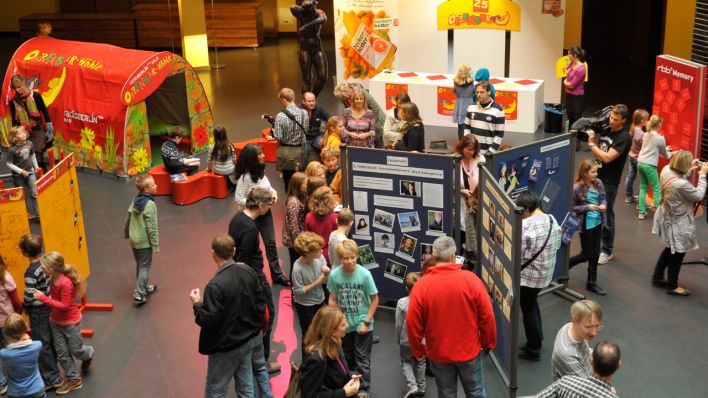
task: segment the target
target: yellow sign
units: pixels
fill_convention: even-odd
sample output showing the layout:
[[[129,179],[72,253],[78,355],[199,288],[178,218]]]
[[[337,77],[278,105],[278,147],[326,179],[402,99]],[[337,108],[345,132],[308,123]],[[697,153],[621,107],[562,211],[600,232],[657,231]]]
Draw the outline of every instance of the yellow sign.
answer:
[[[510,31],[520,31],[520,17],[521,11],[519,5],[510,0],[449,0],[441,3],[437,8],[438,30],[459,29],[496,29]]]
[[[62,254],[67,264],[70,264],[77,268],[82,278],[88,278],[90,271],[86,238],[77,176],[75,167],[74,155],[73,152],[37,181],[36,186],[42,233],[46,252],[56,251]]]
[[[0,190],[0,252],[7,265],[7,270],[12,276],[17,286],[17,291],[20,298],[24,293],[24,273],[29,263],[20,250],[18,244],[20,237],[30,233],[24,193],[22,188],[14,188],[10,189]]]

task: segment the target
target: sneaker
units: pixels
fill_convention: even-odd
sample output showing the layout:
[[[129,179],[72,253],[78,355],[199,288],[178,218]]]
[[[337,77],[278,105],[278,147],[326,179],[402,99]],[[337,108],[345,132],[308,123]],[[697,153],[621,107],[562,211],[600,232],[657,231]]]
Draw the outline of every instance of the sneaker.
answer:
[[[146,296],[144,296],[138,293],[134,293],[133,297],[135,305],[140,306],[146,303],[147,299]]]
[[[69,392],[74,390],[81,389],[83,384],[81,379],[80,379],[72,381],[68,381],[58,388],[55,392],[58,395],[63,395],[69,393]]]
[[[94,358],[95,352],[91,357],[87,359],[82,361],[81,365],[81,369],[82,373],[84,373],[88,371],[92,363],[92,361]]]
[[[380,337],[376,335],[375,335],[373,336],[372,337],[372,344],[378,344],[380,341]]]
[[[418,390],[419,389],[415,388],[410,390],[405,394],[404,398],[409,398],[413,397],[418,396]]]
[[[149,285],[147,288],[147,296],[149,296],[156,292],[158,289],[157,285]]]
[[[281,369],[281,365],[276,362],[270,361],[267,364],[267,369],[269,374],[271,374],[278,373]]]
[[[33,220],[37,219],[37,216],[33,214],[28,214],[28,220]]]
[[[607,294],[606,290],[596,284],[587,284],[585,288],[589,291],[603,296]]]
[[[357,394],[357,398],[369,398],[369,392],[367,391],[359,391]]]
[[[601,253],[598,260],[598,264],[603,265],[607,263],[613,258],[613,254],[609,254],[609,255],[604,252],[601,252]]]
[[[426,393],[425,389],[422,389],[418,388],[417,396],[422,397],[424,397]]]
[[[646,203],[645,206],[646,210],[649,210],[653,208],[653,205],[650,203]],[[638,204],[636,207],[637,210],[640,210],[640,208]]]
[[[640,220],[644,220],[646,217],[646,213],[639,213],[638,215],[638,219]]]
[[[64,383],[62,379],[56,379],[58,380],[52,383],[45,383],[45,391],[49,391],[57,389],[61,387]]]
[[[638,199],[638,197],[636,196],[626,196],[624,202],[627,203],[632,203],[637,201]]]
[[[540,355],[538,354],[533,354],[526,351],[525,351],[518,354],[518,358],[521,359],[530,361],[539,362],[540,360]]]
[[[0,395],[5,395],[7,393],[9,385],[8,384],[4,384],[6,385],[0,387]]]

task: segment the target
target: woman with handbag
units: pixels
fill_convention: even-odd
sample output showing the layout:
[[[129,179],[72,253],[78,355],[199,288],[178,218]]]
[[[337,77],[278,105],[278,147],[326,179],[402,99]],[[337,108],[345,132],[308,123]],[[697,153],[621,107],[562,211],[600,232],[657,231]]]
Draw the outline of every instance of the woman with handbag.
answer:
[[[318,398],[353,397],[358,393],[361,375],[354,375],[349,369],[342,348],[342,340],[346,333],[348,325],[345,315],[339,307],[328,305],[320,309],[315,315],[304,339],[305,353],[301,370],[301,386],[302,398]]]
[[[523,209],[521,255],[520,305],[527,342],[519,354],[519,358],[532,361],[539,361],[543,335],[540,309],[537,301],[538,293],[552,282],[556,259],[556,253],[560,246],[561,240],[560,226],[552,215],[544,213],[540,207],[541,202],[539,196],[530,190],[520,193],[515,204]]]
[[[652,285],[659,287],[665,287],[669,295],[688,296],[690,291],[678,285],[678,277],[683,259],[686,252],[698,249],[693,209],[694,203],[703,200],[706,189],[706,176],[708,172],[708,162],[701,164],[699,172],[698,184],[695,188],[688,178],[691,172],[699,167],[699,159],[694,159],[689,151],[681,150],[672,156],[668,167],[664,167],[660,174],[660,181],[663,193],[662,199],[656,211],[653,224],[652,232],[659,235],[661,241],[665,247],[661,253],[655,267],[652,279]]]

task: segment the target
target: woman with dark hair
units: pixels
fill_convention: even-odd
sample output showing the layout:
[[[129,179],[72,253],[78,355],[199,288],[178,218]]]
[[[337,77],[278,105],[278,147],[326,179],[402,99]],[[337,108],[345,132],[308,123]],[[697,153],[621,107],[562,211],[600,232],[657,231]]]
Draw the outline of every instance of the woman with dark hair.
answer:
[[[708,172],[708,161],[699,167],[698,159],[693,159],[693,155],[689,151],[681,150],[672,156],[668,167],[664,167],[660,174],[660,181],[663,195],[655,213],[652,232],[659,235],[661,243],[665,246],[656,264],[652,278],[652,285],[659,287],[665,287],[668,294],[683,296],[689,295],[690,291],[678,285],[678,278],[684,256],[686,252],[698,249],[698,245],[693,208],[694,203],[703,199],[706,191],[706,176]],[[688,178],[692,171],[699,170],[698,185],[694,186]]]
[[[405,128],[402,132],[403,134],[401,139],[394,144],[394,149],[404,151],[412,151],[423,152],[425,149],[425,137],[424,126],[421,119],[418,108],[415,103],[409,102],[403,104],[399,112],[399,117],[405,121]]]
[[[226,130],[221,126],[217,126],[213,128],[214,145],[209,148],[207,159],[207,170],[211,171],[222,176],[226,179],[227,186],[229,190],[235,187],[235,178],[234,174],[236,159],[235,149],[229,142]]]
[[[166,171],[170,174],[177,174],[185,172],[189,175],[192,175],[198,172],[198,166],[190,166],[186,164],[186,159],[188,158],[188,154],[181,152],[178,146],[183,138],[183,132],[179,127],[175,127],[170,131],[168,140],[161,146],[161,154]]]
[[[251,144],[247,144],[241,152],[237,160],[235,168],[235,176],[237,183],[235,194],[235,200],[239,206],[245,207],[248,193],[252,187],[256,186],[268,189],[273,193],[273,203],[277,202],[277,192],[271,185],[268,178],[264,173],[265,169],[265,155],[259,145]],[[255,219],[257,225],[266,250],[266,254],[273,282],[284,286],[288,286],[289,281],[283,274],[279,264],[276,243],[272,213],[270,210],[264,215],[260,216]]]
[[[461,220],[462,242],[466,242],[466,230],[476,228],[473,224],[468,225],[466,221],[469,210],[467,205],[472,197],[479,180],[479,173],[478,166],[486,161],[484,157],[480,152],[480,146],[479,142],[473,134],[466,134],[462,138],[455,147],[454,153],[461,155],[461,174],[459,191],[461,195],[461,212],[460,216]],[[460,247],[460,253],[473,252],[477,248],[467,247]]]
[[[400,111],[403,104],[411,102],[410,96],[405,92],[401,91],[396,96],[396,106],[386,112],[386,119],[384,123],[383,130],[384,147],[390,148],[398,141],[402,138],[402,131],[404,130],[405,122],[401,117]]]
[[[578,45],[572,45],[568,52],[568,57],[570,61],[566,71],[566,77],[563,83],[564,89],[566,96],[566,111],[568,116],[569,124],[572,128],[573,123],[582,117],[582,113],[585,107],[584,88],[586,73],[586,69],[584,64],[585,60],[585,51],[581,49]]]
[[[520,305],[525,334],[527,341],[521,350],[518,358],[533,361],[539,361],[543,337],[541,315],[537,299],[540,291],[551,283],[556,261],[556,253],[560,246],[561,240],[560,227],[554,217],[543,212],[540,206],[541,202],[539,196],[531,190],[520,193],[516,200],[516,206],[523,208],[521,253],[522,267],[520,285]]]
[[[348,324],[344,313],[339,307],[327,305],[323,307],[316,313],[304,338],[304,355],[301,371],[301,390],[303,398],[326,398],[353,397],[359,392],[361,375],[355,375],[350,371],[342,349],[342,340],[346,334]]]

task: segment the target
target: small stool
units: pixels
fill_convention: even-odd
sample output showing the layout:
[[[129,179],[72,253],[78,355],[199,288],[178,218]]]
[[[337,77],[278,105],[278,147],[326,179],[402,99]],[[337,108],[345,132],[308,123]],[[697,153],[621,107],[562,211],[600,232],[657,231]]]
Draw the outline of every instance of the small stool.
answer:
[[[164,164],[160,164],[151,168],[147,173],[152,176],[157,186],[155,196],[164,196],[172,194],[172,182],[169,174],[166,170]]]
[[[208,197],[218,198],[220,199],[228,196],[228,192],[225,179],[223,176],[205,170],[197,173],[191,176],[187,176],[187,181],[171,181],[172,195],[172,202],[178,205],[186,205],[191,204]]]

